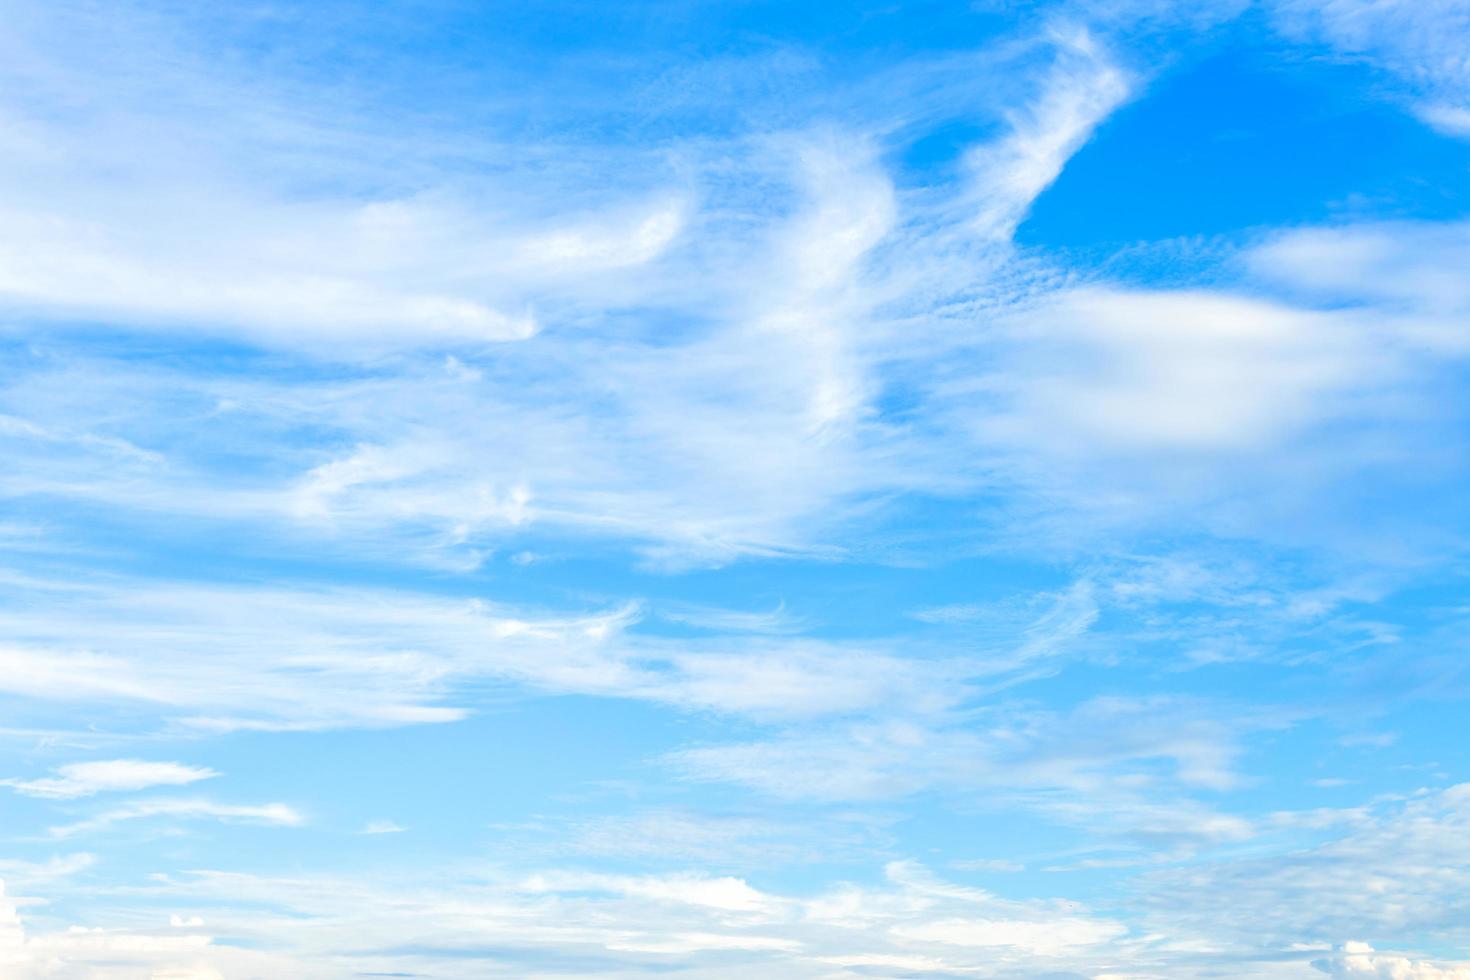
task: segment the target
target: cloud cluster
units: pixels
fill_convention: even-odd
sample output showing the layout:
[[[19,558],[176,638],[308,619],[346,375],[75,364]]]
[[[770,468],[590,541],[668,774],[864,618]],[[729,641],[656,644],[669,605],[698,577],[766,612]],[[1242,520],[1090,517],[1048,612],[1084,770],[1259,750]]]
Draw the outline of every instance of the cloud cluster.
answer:
[[[1331,977],[1346,980],[1353,978],[1387,978],[1391,980],[1463,980],[1470,975],[1470,965],[1446,965],[1384,953],[1377,953],[1370,945],[1360,942],[1346,942],[1334,957],[1314,961],[1313,966]]]
[[[1069,902],[1004,900],[984,891],[951,883],[914,864],[894,863],[874,885],[841,885],[808,895],[767,892],[742,879],[687,872],[659,875],[619,875],[561,870],[461,884],[451,891],[429,890],[411,880],[379,884],[356,878],[279,878],[202,871],[149,886],[149,893],[177,907],[204,910],[198,925],[150,932],[105,928],[25,936],[13,914],[6,952],[18,970],[39,970],[49,953],[52,965],[99,978],[147,964],[158,969],[234,972],[273,969],[294,977],[330,977],[334,971],[427,972],[446,977],[536,975],[633,977],[652,969],[696,969],[701,977],[760,974],[780,978],[894,976],[918,969],[942,975],[1031,973],[1117,962],[1131,943],[1126,926]]]

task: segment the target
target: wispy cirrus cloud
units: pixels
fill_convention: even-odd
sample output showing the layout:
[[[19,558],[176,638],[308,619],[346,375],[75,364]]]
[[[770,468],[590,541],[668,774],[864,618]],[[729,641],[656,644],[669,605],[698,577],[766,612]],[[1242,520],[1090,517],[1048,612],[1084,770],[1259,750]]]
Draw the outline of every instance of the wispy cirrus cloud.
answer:
[[[489,679],[529,691],[627,698],[771,720],[865,713],[889,702],[901,690],[906,711],[932,712],[964,695],[954,683],[968,673],[1004,671],[1005,659],[968,665],[956,659],[911,660],[875,644],[840,644],[800,637],[671,639],[630,631],[642,614],[635,605],[566,616],[495,606],[485,602],[383,592],[183,589],[175,582],[150,593],[145,588],[32,581],[36,605],[9,613],[13,642],[0,652],[9,673],[0,687],[32,698],[107,703],[204,731],[304,729],[425,723],[461,719],[470,708],[454,704],[460,690]]]
[[[122,823],[140,820],[170,819],[176,822],[205,819],[279,826],[296,826],[305,822],[305,817],[297,810],[283,803],[252,805],[225,804],[203,799],[148,799],[124,804],[105,810],[94,816],[74,823],[54,826],[48,831],[52,837],[61,839],[104,832]]]
[[[1405,799],[1383,799],[1364,809],[1316,815],[1316,836],[1263,857],[1244,856],[1204,866],[1157,871],[1149,880],[1153,918],[1179,936],[1187,932],[1261,946],[1294,942],[1340,943],[1350,936],[1372,932],[1388,934],[1411,927],[1417,934],[1462,941],[1465,910],[1463,856],[1467,848],[1465,828],[1470,819],[1470,788],[1462,784],[1440,789],[1425,789]],[[1203,889],[1222,898],[1218,915],[1208,917],[1180,906],[1169,908],[1170,897]],[[1330,891],[1341,896],[1340,902],[1326,908],[1311,897]],[[1373,958],[1365,953],[1359,966],[1374,969]],[[1350,959],[1334,968],[1355,969]]]
[[[1058,178],[1066,162],[1088,141],[1094,129],[1136,91],[1136,81],[1107,54],[1100,39],[1079,27],[1055,27],[1052,37],[1057,52],[1031,105],[1007,113],[1010,131],[997,141],[970,149],[966,159],[970,186],[967,202],[975,208],[974,227],[982,239],[1008,244],[1033,201]]]
[[[1014,55],[1040,64],[1036,83],[1019,85],[1030,108],[1005,111],[996,139],[974,149],[945,208],[909,213],[885,158],[888,118],[752,134],[731,147],[680,150],[681,171],[706,189],[671,186],[589,208],[553,174],[517,176],[503,196],[573,205],[530,215],[484,187],[373,201],[339,195],[311,202],[254,178],[222,192],[182,183],[148,205],[179,217],[168,223],[138,221],[125,210],[138,195],[82,196],[68,191],[96,181],[39,167],[21,186],[60,182],[46,194],[25,194],[79,214],[16,214],[8,288],[13,301],[36,317],[109,319],[125,329],[216,330],[330,359],[389,346],[455,347],[457,370],[439,371],[417,359],[350,385],[293,380],[280,388],[198,389],[198,376],[172,380],[238,437],[254,429],[280,449],[286,417],[333,429],[332,450],[300,456],[295,480],[269,487],[224,487],[205,460],[171,452],[106,488],[73,479],[37,459],[19,491],[70,495],[104,491],[123,507],[197,509],[268,524],[288,519],[328,531],[429,528],[437,546],[466,544],[528,527],[643,540],[656,560],[708,562],[824,550],[822,531],[866,512],[884,495],[953,482],[922,458],[932,450],[877,419],[889,326],[879,309],[912,288],[971,291],[1005,261],[1010,228],[1129,88],[1100,41],[1078,28],[1048,34]],[[530,334],[516,317],[539,304],[555,330],[497,353],[475,341]],[[929,237],[982,258],[981,268],[910,252]],[[598,282],[595,267],[648,265],[638,276]],[[964,94],[954,65],[941,111],[957,112]],[[190,214],[221,231],[204,245],[186,233]],[[67,67],[31,67],[51,84],[74,84]],[[72,133],[38,115],[37,139]],[[181,132],[198,124],[186,109],[171,105]],[[476,207],[506,226],[486,233]],[[630,315],[668,328],[625,328]],[[96,418],[95,407],[51,403]],[[959,280],[928,284],[934,268]],[[590,335],[589,317],[615,328]],[[680,228],[699,230],[681,251]],[[113,419],[129,429],[125,401]],[[116,180],[143,180],[129,167]]]
[[[29,780],[9,779],[0,781],[0,785],[6,785],[24,795],[50,799],[72,799],[104,792],[130,791],[165,785],[183,785],[218,776],[218,772],[206,767],[190,766],[173,762],[161,762],[130,759],[72,763],[58,767],[54,776]]]
[[[0,318],[0,492],[7,506],[0,692],[24,722],[3,734],[54,772],[6,782],[56,839],[97,839],[99,855],[5,860],[0,871],[53,904],[0,902],[0,960],[19,974],[336,977],[348,974],[850,977],[880,975],[1289,978],[1321,955],[1328,971],[1451,972],[1424,955],[1330,946],[1361,935],[1398,951],[1421,925],[1444,948],[1463,941],[1459,790],[1273,812],[1272,793],[1347,794],[1339,730],[1413,729],[1381,714],[1425,688],[1453,689],[1463,515],[1464,230],[1458,222],[1345,222],[1172,247],[1191,262],[1143,276],[1014,240],[1019,223],[1116,112],[1150,93],[1168,48],[1187,61],[1198,30],[1241,4],[1084,3],[933,19],[911,46],[885,9],[843,23],[845,57],[739,29],[652,60],[619,47],[643,17],[677,33],[737,15],[720,4],[680,22],[662,5],[623,4],[587,50],[516,52],[526,29],[581,37],[591,9],[525,15],[447,5],[303,5],[0,3]],[[1277,3],[1280,27],[1398,72],[1419,115],[1448,132],[1458,126],[1455,7]],[[208,779],[214,768],[96,755],[115,739],[157,747],[181,736],[244,765],[261,744],[315,777],[293,804],[90,797]],[[146,844],[206,820],[212,837],[301,824],[320,806],[340,819],[336,845],[417,873],[275,874],[249,847],[210,862]],[[564,770],[533,773],[531,744],[497,743],[490,790],[463,776],[487,751],[429,732],[360,731],[463,721],[511,702],[565,740]],[[1004,896],[887,858],[916,852],[970,875],[1006,874]],[[373,796],[408,766],[425,795]],[[1262,757],[1314,758],[1322,771],[1268,770]],[[946,861],[946,839],[983,842],[974,861]],[[1364,783],[1394,780],[1408,736]],[[1035,895],[1109,894],[1105,910]],[[443,771],[461,796],[436,806],[430,784]]]
[[[1470,8],[1461,0],[1427,0],[1417,3],[1393,3],[1380,0],[1277,0],[1274,6],[1280,24],[1290,35],[1324,42],[1343,57],[1363,59],[1397,76],[1415,102],[1418,115],[1431,125],[1455,136],[1470,136],[1470,67],[1465,63],[1461,42],[1470,25]]]

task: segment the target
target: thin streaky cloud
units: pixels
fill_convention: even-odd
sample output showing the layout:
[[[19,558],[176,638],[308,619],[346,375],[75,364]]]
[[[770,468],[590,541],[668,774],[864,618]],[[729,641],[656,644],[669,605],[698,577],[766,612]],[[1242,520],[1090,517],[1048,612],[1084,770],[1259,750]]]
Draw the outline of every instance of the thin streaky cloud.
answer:
[[[1470,960],[1463,721],[1470,356],[1469,13],[1464,2],[1044,0],[1023,4],[466,4],[426,0],[218,3],[0,0],[0,781],[8,830],[0,862],[0,973],[15,980],[378,976],[832,980],[910,976],[1148,978],[1465,977]]]

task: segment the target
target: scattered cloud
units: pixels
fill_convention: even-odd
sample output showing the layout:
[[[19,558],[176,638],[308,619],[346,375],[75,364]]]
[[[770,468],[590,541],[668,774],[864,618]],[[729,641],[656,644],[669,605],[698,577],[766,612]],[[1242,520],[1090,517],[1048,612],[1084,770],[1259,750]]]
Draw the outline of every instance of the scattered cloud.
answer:
[[[1147,880],[1157,926],[1178,935],[1191,933],[1262,946],[1306,941],[1337,942],[1354,932],[1388,934],[1412,928],[1418,936],[1456,937],[1465,919],[1467,878],[1463,869],[1470,821],[1470,786],[1458,785],[1403,800],[1384,799],[1368,812],[1318,813],[1310,823],[1323,828],[1341,827],[1339,834],[1267,856],[1245,857],[1153,873]],[[1205,892],[1217,897],[1210,913],[1184,902],[1184,896]],[[1317,896],[1331,893],[1339,899],[1324,905]],[[1354,976],[1355,966],[1343,965],[1341,976]]]
[[[983,4],[907,43],[885,10],[843,28],[865,53],[828,57],[822,16],[774,32],[746,31],[715,60],[698,40],[651,69],[633,49],[521,50],[522,18],[500,20],[489,48],[450,5],[189,6],[10,3],[0,49],[0,496],[15,515],[0,527],[0,682],[12,759],[91,758],[0,781],[52,829],[16,839],[0,873],[36,899],[0,896],[0,971],[7,976],[218,980],[227,976],[757,976],[781,980],[899,975],[1142,978],[1465,977],[1464,965],[1344,939],[1453,954],[1467,942],[1467,789],[1400,785],[1453,767],[1350,769],[1358,748],[1411,757],[1431,722],[1393,712],[1411,699],[1455,697],[1464,611],[1453,603],[1465,549],[1463,376],[1470,349],[1470,232],[1462,217],[1258,229],[1244,241],[1174,242],[1189,267],[1123,275],[1117,262],[1014,241],[1019,224],[1108,120],[1205,45],[1195,33],[1239,13],[1243,2]],[[213,837],[302,824],[351,772],[331,772],[298,804],[92,797],[202,782],[214,768],[133,758],[179,737],[233,749],[322,737],[351,754],[379,734],[318,732],[460,722],[507,705],[589,738],[592,701],[669,724],[622,726],[591,770],[463,821],[495,832],[394,876],[237,868],[150,843],[207,820]],[[1376,67],[1411,113],[1448,136],[1470,133],[1469,13],[1460,1],[1271,0],[1268,14],[1285,38]],[[1376,796],[1342,808],[1271,810],[1260,801],[1334,771],[1315,786]],[[617,45],[664,8],[620,5]],[[1321,769],[1263,766],[1287,738]],[[903,854],[987,879],[995,893],[935,875]],[[1109,897],[1102,909],[1035,895],[1076,888]],[[415,848],[443,832],[428,812],[413,819]],[[450,751],[411,763],[464,772]],[[45,850],[87,836],[98,854]],[[373,817],[358,834],[405,830]]]

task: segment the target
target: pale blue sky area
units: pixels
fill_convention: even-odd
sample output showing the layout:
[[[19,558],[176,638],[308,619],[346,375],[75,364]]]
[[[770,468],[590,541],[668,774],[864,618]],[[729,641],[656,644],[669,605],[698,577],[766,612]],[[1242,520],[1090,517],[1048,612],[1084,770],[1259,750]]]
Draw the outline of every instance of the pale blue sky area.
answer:
[[[1281,0],[914,3],[0,1],[0,975],[9,980],[278,980],[374,977],[1168,980],[1470,977],[1470,770],[1465,637],[1470,621],[1470,5],[1463,0]]]

